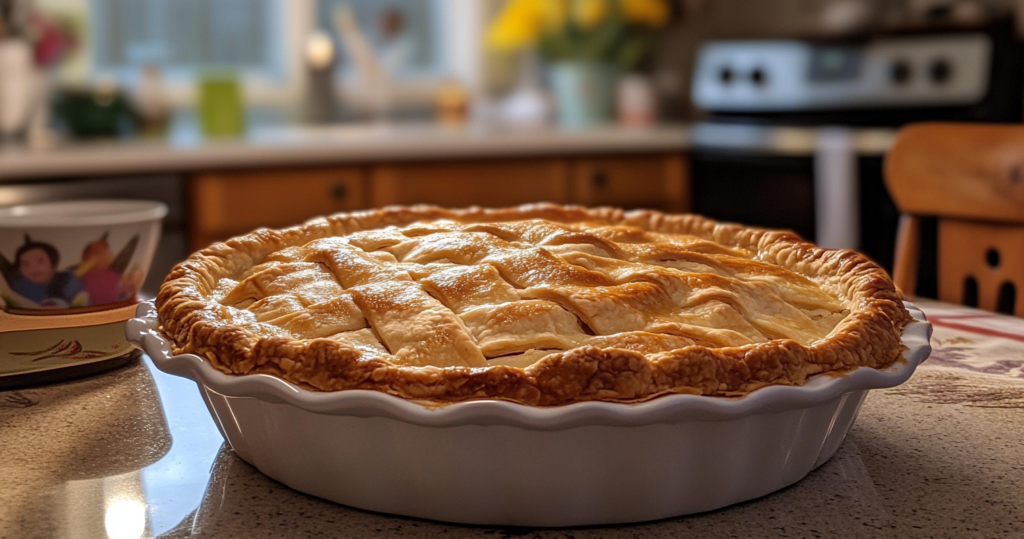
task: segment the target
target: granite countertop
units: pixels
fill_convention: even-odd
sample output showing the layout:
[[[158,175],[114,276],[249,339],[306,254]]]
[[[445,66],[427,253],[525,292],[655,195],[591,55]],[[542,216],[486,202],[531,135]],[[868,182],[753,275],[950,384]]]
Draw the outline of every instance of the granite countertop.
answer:
[[[0,182],[55,178],[126,174],[173,173],[238,168],[298,166],[414,160],[459,159],[532,156],[599,155],[619,153],[678,152],[699,149],[793,156],[813,156],[821,144],[820,134],[826,134],[833,145],[836,137],[859,155],[881,155],[889,148],[896,133],[891,129],[845,129],[702,123],[665,125],[638,129],[608,127],[583,130],[540,129],[520,130],[475,125],[450,128],[435,124],[345,124],[317,127],[278,125],[255,128],[238,140],[206,141],[193,128],[176,129],[166,140],[104,141],[65,143],[48,149],[0,148]]]
[[[100,141],[63,144],[50,149],[11,148],[0,150],[0,181],[90,175],[155,173],[272,166],[297,166],[393,161],[471,158],[681,151],[688,147],[688,130],[683,126],[662,126],[640,129],[601,128],[576,131],[553,129],[512,130],[480,126],[448,127],[435,124],[341,124],[332,126],[273,126],[253,129],[242,138],[233,140],[206,141],[193,131],[185,130],[164,140]]]
[[[0,393],[0,538],[156,537],[483,537],[832,537],[981,538],[1021,536],[1024,525],[1024,321],[923,301],[921,305],[936,324],[933,356],[904,386],[871,392],[845,442],[831,460],[794,485],[766,497],[708,513],[634,525],[550,530],[461,526],[359,511],[300,494],[262,475],[226,447],[193,383],[157,371],[147,358],[101,376],[66,383]]]

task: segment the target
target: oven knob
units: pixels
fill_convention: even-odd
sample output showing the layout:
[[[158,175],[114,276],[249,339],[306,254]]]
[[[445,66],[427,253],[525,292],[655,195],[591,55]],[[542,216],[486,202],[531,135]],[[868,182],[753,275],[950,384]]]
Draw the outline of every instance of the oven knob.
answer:
[[[903,60],[895,60],[890,67],[890,79],[893,84],[900,85],[907,83],[911,75],[911,68],[909,63]]]
[[[767,81],[767,77],[765,72],[760,68],[756,68],[750,73],[751,81],[757,86],[764,86]]]
[[[952,73],[952,68],[948,60],[944,59],[937,59],[930,64],[929,69],[929,78],[936,84],[943,84],[948,81]]]
[[[729,85],[732,81],[734,77],[733,72],[730,68],[726,66],[721,68],[718,74],[720,81],[723,85]]]

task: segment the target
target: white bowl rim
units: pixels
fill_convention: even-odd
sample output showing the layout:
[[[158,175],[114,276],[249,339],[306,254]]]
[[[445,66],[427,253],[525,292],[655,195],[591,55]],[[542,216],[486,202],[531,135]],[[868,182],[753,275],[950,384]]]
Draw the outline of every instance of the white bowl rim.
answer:
[[[265,374],[239,376],[226,374],[212,367],[205,359],[193,354],[172,355],[170,342],[157,330],[159,324],[153,302],[144,302],[137,307],[137,317],[126,323],[126,339],[148,354],[159,370],[196,381],[203,389],[228,397],[252,398],[295,407],[317,414],[388,418],[423,426],[446,427],[469,425],[505,425],[534,430],[558,430],[592,425],[631,426],[690,421],[726,421],[750,416],[819,406],[851,392],[893,387],[906,381],[931,352],[930,339],[932,327],[921,310],[909,303],[904,303],[915,319],[904,331],[905,359],[884,370],[862,367],[841,375],[819,375],[812,377],[803,386],[770,386],[756,390],[738,399],[682,394],[665,395],[648,401],[630,404],[590,401],[551,407],[530,406],[499,400],[475,400],[443,405],[423,404],[374,390],[348,390],[332,392],[308,391],[277,377]]]
[[[103,226],[146,222],[161,219],[167,215],[168,207],[163,202],[149,200],[113,199],[90,199],[21,204],[0,208],[0,228],[55,227]]]

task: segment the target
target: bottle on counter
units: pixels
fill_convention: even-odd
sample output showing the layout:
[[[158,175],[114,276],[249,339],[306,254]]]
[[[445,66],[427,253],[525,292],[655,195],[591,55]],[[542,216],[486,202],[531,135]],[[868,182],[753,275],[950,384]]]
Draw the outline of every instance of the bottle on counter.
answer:
[[[337,117],[337,105],[334,82],[337,57],[337,51],[333,40],[325,31],[315,31],[306,39],[305,60],[307,76],[306,96],[304,114],[305,122],[313,124],[326,124],[334,122]]]
[[[169,123],[171,112],[164,90],[159,68],[153,64],[147,64],[142,68],[138,85],[132,98],[138,114],[140,133],[147,136],[162,136],[166,134]]]

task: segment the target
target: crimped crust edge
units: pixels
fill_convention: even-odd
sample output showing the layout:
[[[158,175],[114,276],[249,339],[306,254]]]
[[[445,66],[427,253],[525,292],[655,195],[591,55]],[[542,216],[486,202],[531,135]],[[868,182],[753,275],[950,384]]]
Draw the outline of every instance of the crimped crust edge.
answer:
[[[214,367],[228,374],[267,373],[312,390],[373,389],[409,399],[450,402],[478,399],[500,399],[528,405],[550,406],[585,401],[636,402],[675,392],[716,396],[738,396],[768,385],[801,385],[815,373],[842,373],[860,367],[885,368],[900,360],[904,349],[901,338],[904,327],[912,320],[886,271],[855,251],[822,249],[792,234],[720,223],[695,215],[671,215],[653,211],[633,211],[538,204],[511,208],[450,210],[432,206],[392,207],[362,212],[342,213],[278,231],[263,229],[202,249],[174,268],[162,286],[156,302],[161,328],[179,353],[193,353],[208,359]],[[851,312],[827,337],[806,346],[791,340],[775,340],[741,347],[719,348],[692,346],[648,356],[624,349],[584,346],[554,354],[525,369],[498,365],[483,368],[399,366],[382,359],[363,360],[349,344],[327,339],[304,340],[260,336],[241,326],[219,326],[209,312],[209,295],[220,278],[256,264],[272,252],[319,238],[434,219],[486,222],[539,218],[562,222],[596,222],[635,226],[648,231],[690,234],[725,245],[758,251],[758,258],[815,279],[850,306]]]

